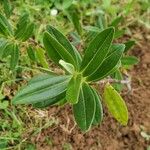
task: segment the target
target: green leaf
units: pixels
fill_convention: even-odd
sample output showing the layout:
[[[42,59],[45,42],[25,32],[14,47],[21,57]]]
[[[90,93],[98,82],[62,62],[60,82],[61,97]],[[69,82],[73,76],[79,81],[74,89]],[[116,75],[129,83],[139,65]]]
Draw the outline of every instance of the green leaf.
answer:
[[[31,83],[30,81],[28,85],[21,89],[13,99],[13,101],[12,99],[13,104],[33,104],[37,103],[51,100],[51,104],[49,101],[49,105],[55,103],[57,99],[54,98],[60,95],[65,92],[69,81],[71,77],[69,76],[64,75],[60,76],[54,75],[50,75],[50,76],[48,79],[47,77],[42,79],[43,78],[34,79]]]
[[[3,47],[2,54],[2,58],[5,58],[12,54],[13,48],[14,50],[14,44],[7,42],[5,46]]]
[[[49,34],[47,33],[45,33],[43,39],[44,46],[48,54],[48,55],[52,61],[56,63],[57,64],[59,64],[59,60],[63,59],[61,57],[55,48],[53,48],[53,45],[52,47],[51,42],[49,38]]]
[[[122,65],[134,65],[138,63],[139,61],[137,57],[133,56],[125,56],[123,57],[122,57],[121,61]]]
[[[22,28],[25,23],[26,25],[26,22],[29,22],[29,14],[26,12],[22,14],[19,18],[19,19],[17,23],[17,29],[21,28],[21,26]]]
[[[6,139],[0,139],[0,148],[1,150],[5,150],[9,147],[8,146],[9,141]]]
[[[101,102],[101,98],[98,93],[95,89],[91,88],[95,97],[96,108],[95,113],[94,119],[92,124],[95,125],[97,125],[101,123],[103,118],[103,110]]]
[[[23,38],[27,28],[29,21],[29,17],[28,13],[24,13],[22,16],[21,15],[17,24],[17,28],[15,32],[15,38],[18,39],[22,40],[22,38]]]
[[[72,65],[76,66],[76,64],[73,57],[72,56],[61,43],[58,43],[60,42],[56,40],[52,35],[47,32],[45,32],[44,35],[43,41],[45,48],[47,51],[49,56],[52,60],[58,64],[59,64],[59,60],[61,59],[67,62],[72,64]]]
[[[125,52],[126,52],[132,48],[135,44],[135,41],[131,40],[128,41],[124,43],[125,45]]]
[[[77,64],[77,70],[81,69],[80,68],[81,62],[82,62],[82,58],[80,54],[74,46],[73,48],[75,52],[75,56],[77,61],[78,66]]]
[[[130,1],[125,5],[124,10],[124,12],[125,16],[129,16],[128,15],[134,7],[133,5],[135,4],[135,1]]]
[[[4,11],[7,17],[9,18],[12,13],[12,7],[9,0],[3,0],[4,7]]]
[[[109,51],[106,57],[105,58],[105,59],[116,51],[116,49],[120,47],[120,44],[112,44],[110,47]]]
[[[94,39],[99,32],[90,32],[92,31],[88,32],[86,37],[85,42],[88,44]]]
[[[82,83],[82,78],[81,74],[76,74],[78,75],[74,75],[70,81],[67,88],[66,97],[67,101],[72,104],[76,104],[78,101],[80,90]]]
[[[48,74],[44,73],[44,74],[37,75],[32,78],[28,81],[28,85],[31,84],[42,81],[43,80],[49,79],[58,75],[54,74]]]
[[[60,0],[56,0],[55,2],[55,6],[59,9],[66,9],[71,6],[71,5],[73,1],[74,0],[62,0],[64,1]]]
[[[104,30],[106,27],[107,26],[106,23],[105,15],[103,14],[99,14],[97,21],[97,23],[96,23],[99,28],[100,31]]]
[[[112,73],[113,70],[114,72],[114,68],[116,69],[117,64],[118,66],[119,60],[120,60],[123,53],[125,47],[124,44],[115,44],[117,45],[113,45],[112,50],[113,48],[112,53],[109,53],[103,62],[95,72],[86,78],[87,81],[97,81],[106,77]]]
[[[119,60],[119,61],[115,67],[110,71],[110,75],[112,75],[116,70],[117,72],[117,68],[118,70],[121,66],[121,60]]]
[[[54,37],[55,37],[56,40],[62,45],[63,45],[64,48],[74,57],[75,57],[75,53],[74,52],[73,47],[67,38],[58,30],[52,26],[48,25],[47,28],[48,33],[52,35]]]
[[[0,39],[0,59],[4,58],[3,57],[3,55],[6,45],[7,47],[7,41],[4,39]]]
[[[99,30],[101,29],[95,26],[85,26],[84,29],[89,32],[94,32],[99,33],[101,31],[103,30]]]
[[[3,24],[2,25],[0,21],[0,35],[3,34],[1,35],[7,36],[7,31],[4,25]]]
[[[9,103],[10,102],[6,101],[1,102],[0,100],[0,110],[3,109],[7,109],[8,105],[9,107]]]
[[[0,101],[4,99],[5,97],[2,93],[1,89],[0,91]]]
[[[87,46],[89,42],[90,43],[96,36],[97,35],[102,31],[105,29],[100,29],[99,27],[95,26],[86,26],[83,28],[87,31],[86,36],[86,40],[85,41],[87,44]]]
[[[117,28],[118,24],[123,20],[123,16],[119,16],[117,17],[113,20],[109,26],[113,26],[113,27]]]
[[[22,37],[22,41],[25,41],[29,39],[33,34],[35,26],[34,23],[29,23],[31,24],[27,24],[29,25],[27,26],[25,31],[24,32],[24,33]]]
[[[59,106],[63,106],[68,103],[67,102],[67,101],[65,97],[62,99],[57,103],[55,104]],[[66,94],[65,95],[66,97]]]
[[[29,58],[33,61],[37,61],[35,49],[33,49],[30,45],[27,49],[27,51]]]
[[[75,48],[76,47],[73,47],[69,41],[60,31],[55,28],[51,26],[47,26],[47,31],[54,37],[55,37],[56,40],[70,53],[74,59],[74,60],[76,63],[76,67],[79,68],[81,61],[81,57],[79,53]],[[58,63],[57,61],[56,63]]]
[[[40,47],[36,49],[36,56],[38,61],[43,67],[48,69],[49,67],[49,65],[46,59],[45,52],[42,48],[41,49]]]
[[[102,0],[103,4],[103,6],[106,10],[107,9],[111,7],[111,0]]]
[[[68,73],[73,74],[75,71],[74,66],[72,64],[68,63],[64,62],[66,61],[60,60],[59,63]]]
[[[104,91],[104,99],[109,111],[117,121],[123,125],[127,125],[128,121],[128,111],[126,105],[124,101],[119,94],[110,84],[106,84]]]
[[[82,86],[81,90],[80,91],[79,100],[77,104],[73,105],[73,111],[75,119],[75,120],[82,131],[88,131],[90,128],[93,122],[93,118],[94,120],[96,106],[95,99],[94,95],[89,85],[85,83]]]
[[[5,18],[1,13],[0,16],[0,33],[6,36],[9,35],[13,35],[13,33],[11,25],[7,19],[8,18]]]
[[[53,98],[51,98],[47,100],[46,100],[33,104],[33,107],[38,108],[45,108],[54,104],[55,104],[59,102],[64,98],[65,98],[66,93],[64,92],[62,93],[57,96]]]
[[[74,48],[79,46],[81,43],[81,38],[76,32],[72,32],[68,35],[71,37],[71,43],[74,47]],[[77,49],[77,51],[78,51],[78,50]],[[81,57],[81,56],[80,55],[80,57]],[[80,63],[81,63],[81,62],[80,61]]]
[[[85,52],[85,54],[81,65],[81,69],[83,73],[84,76],[88,76],[92,74],[93,72],[97,70],[102,63],[104,59],[109,51],[109,48],[111,44],[113,38],[114,30],[113,28],[109,28],[101,32],[94,38]]]
[[[114,35],[114,39],[116,39],[122,37],[124,35],[125,31],[124,29],[120,30],[116,30],[115,34]]]
[[[18,45],[14,44],[13,47],[13,51],[12,49],[11,55],[10,66],[11,70],[14,70],[18,63],[19,59],[19,52]]]
[[[63,8],[66,9],[71,6],[71,5],[73,2],[73,0],[64,0],[63,3]]]
[[[82,27],[80,21],[80,17],[79,19],[80,15],[79,17],[80,13],[81,12],[77,12],[79,11],[72,5],[72,7],[71,7],[68,9],[67,9],[66,13],[69,20],[73,23],[74,27],[79,35],[82,35]]]

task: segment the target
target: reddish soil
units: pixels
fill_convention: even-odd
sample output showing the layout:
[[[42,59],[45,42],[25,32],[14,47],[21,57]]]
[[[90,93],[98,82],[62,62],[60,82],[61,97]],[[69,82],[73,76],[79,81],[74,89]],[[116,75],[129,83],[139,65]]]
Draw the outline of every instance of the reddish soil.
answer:
[[[133,49],[132,53],[140,59],[140,63],[136,66],[135,66],[133,70],[130,74],[132,75],[132,90],[131,94],[123,95],[129,110],[129,121],[128,126],[124,127],[120,126],[108,113],[105,107],[104,118],[103,123],[97,127],[92,128],[89,132],[83,133],[79,130],[77,126],[72,131],[69,131],[74,125],[72,114],[71,106],[59,107],[49,107],[49,115],[53,115],[54,117],[59,119],[59,124],[51,127],[47,129],[43,130],[37,142],[37,150],[62,150],[65,143],[70,143],[73,150],[146,150],[150,144],[148,140],[141,136],[141,126],[143,126],[145,132],[150,134],[150,45],[149,38],[146,33],[142,32],[144,33],[139,34],[142,35],[141,40],[139,37],[139,44]],[[47,144],[43,142],[46,135],[52,140],[52,146],[47,146]],[[70,127],[67,130],[67,124]],[[137,36],[139,35],[134,35]]]

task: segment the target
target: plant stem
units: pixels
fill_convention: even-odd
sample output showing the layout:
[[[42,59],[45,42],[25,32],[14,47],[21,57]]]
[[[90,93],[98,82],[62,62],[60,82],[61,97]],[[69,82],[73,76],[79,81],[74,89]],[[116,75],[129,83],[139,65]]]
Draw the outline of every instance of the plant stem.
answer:
[[[131,79],[128,78],[124,80],[120,80],[114,79],[109,78],[109,79],[100,80],[98,83],[99,84],[103,84],[108,82],[111,83],[115,83],[126,84],[130,84],[131,83]]]
[[[125,84],[127,86],[128,90],[127,94],[129,91],[130,93],[132,89],[131,86],[131,78],[127,77],[123,80],[119,80],[110,78],[102,80],[101,79],[98,83],[97,81],[97,84],[104,84],[108,82],[110,83],[114,83]]]

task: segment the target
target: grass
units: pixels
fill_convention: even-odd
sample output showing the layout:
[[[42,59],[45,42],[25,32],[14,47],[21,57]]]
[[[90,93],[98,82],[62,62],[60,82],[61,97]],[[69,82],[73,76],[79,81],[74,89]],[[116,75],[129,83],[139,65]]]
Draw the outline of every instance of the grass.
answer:
[[[20,107],[8,106],[7,108],[3,109],[0,110],[0,149],[23,149],[29,146],[31,146],[33,139],[36,141],[39,137],[42,131],[43,130],[48,128],[52,126],[52,125],[56,125],[60,122],[56,119],[48,115],[48,111],[36,110],[35,110],[30,107]],[[46,141],[49,143],[51,143],[48,137]]]

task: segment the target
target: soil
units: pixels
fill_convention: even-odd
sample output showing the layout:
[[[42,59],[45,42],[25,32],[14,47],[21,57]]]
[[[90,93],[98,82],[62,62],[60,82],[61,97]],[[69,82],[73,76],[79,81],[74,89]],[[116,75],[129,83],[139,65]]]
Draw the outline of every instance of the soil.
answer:
[[[36,140],[37,150],[56,150],[69,149],[70,146],[74,150],[146,150],[150,145],[150,139],[149,141],[141,135],[142,130],[143,131],[148,134],[150,134],[150,44],[148,34],[143,31],[139,34],[134,34],[135,38],[138,38],[139,44],[132,49],[132,54],[136,56],[140,59],[140,63],[134,67],[134,68],[130,73],[132,77],[132,92],[129,94],[122,94],[125,100],[128,107],[129,113],[129,121],[128,125],[124,127],[117,123],[107,111],[107,108],[104,109],[104,119],[102,124],[98,126],[93,128],[87,133],[83,133],[79,130],[77,126],[74,125],[71,107],[67,105],[64,107],[51,107],[48,109],[49,115],[54,117],[59,120],[59,124],[51,127],[47,129],[43,130]],[[45,137],[50,137],[52,144],[50,147],[45,141]]]

